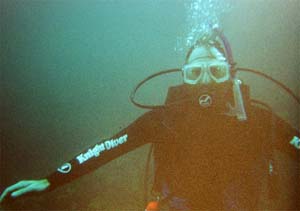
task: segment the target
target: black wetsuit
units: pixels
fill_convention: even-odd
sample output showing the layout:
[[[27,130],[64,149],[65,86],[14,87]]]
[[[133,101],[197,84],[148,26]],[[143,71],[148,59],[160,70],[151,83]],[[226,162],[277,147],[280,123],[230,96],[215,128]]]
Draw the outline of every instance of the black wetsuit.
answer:
[[[299,165],[299,150],[288,142],[295,136],[299,137],[299,133],[284,121],[265,109],[251,106],[247,97],[244,98],[247,114],[247,121],[240,121],[234,116],[224,114],[227,107],[223,105],[228,101],[223,99],[207,108],[200,108],[197,95],[197,89],[194,93],[188,85],[171,89],[170,96],[185,92],[189,93],[182,98],[178,97],[176,103],[171,103],[167,100],[167,107],[150,111],[141,116],[126,128],[110,138],[101,141],[85,150],[48,177],[52,188],[59,186],[93,170],[118,157],[134,149],[147,143],[153,143],[156,174],[154,187],[155,191],[161,191],[166,184],[170,195],[185,199],[185,205],[193,210],[206,209],[236,209],[247,208],[251,210],[256,209],[262,190],[262,182],[264,178],[272,176],[276,170],[276,164],[271,162],[277,150],[288,155],[289,159]],[[300,193],[295,185],[295,197]],[[225,92],[215,94],[225,96]],[[295,173],[299,179],[299,171]],[[225,98],[232,98],[230,95]]]

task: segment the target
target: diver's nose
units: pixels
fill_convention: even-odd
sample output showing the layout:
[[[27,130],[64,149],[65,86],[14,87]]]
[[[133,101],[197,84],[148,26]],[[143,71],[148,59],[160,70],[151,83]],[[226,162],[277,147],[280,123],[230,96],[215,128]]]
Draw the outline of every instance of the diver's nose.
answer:
[[[203,74],[202,78],[201,79],[200,83],[205,84],[207,84],[211,82],[211,79],[209,74],[205,71]]]

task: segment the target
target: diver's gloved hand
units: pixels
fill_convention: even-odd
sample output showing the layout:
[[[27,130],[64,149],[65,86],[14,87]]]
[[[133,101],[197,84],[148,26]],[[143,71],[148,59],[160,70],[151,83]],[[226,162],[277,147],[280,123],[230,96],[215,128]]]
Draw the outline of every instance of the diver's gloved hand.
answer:
[[[0,204],[9,193],[12,198],[15,198],[28,193],[36,192],[40,192],[46,190],[50,185],[49,181],[46,179],[43,179],[39,180],[26,180],[20,181],[17,183],[6,188],[2,194],[0,198]]]

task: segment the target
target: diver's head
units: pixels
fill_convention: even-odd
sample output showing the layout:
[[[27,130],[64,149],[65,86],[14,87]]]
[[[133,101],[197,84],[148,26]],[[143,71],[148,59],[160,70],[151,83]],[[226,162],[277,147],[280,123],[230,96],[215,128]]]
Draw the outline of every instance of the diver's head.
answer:
[[[202,84],[221,83],[230,80],[230,66],[226,60],[225,56],[221,49],[216,47],[217,46],[206,44],[208,45],[197,45],[191,48],[187,56],[185,64],[182,69],[184,83],[189,84]]]

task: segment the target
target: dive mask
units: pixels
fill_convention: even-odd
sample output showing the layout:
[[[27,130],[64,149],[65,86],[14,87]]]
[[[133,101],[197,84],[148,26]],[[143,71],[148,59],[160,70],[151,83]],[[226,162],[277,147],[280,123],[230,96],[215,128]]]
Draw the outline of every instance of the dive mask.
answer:
[[[216,83],[220,83],[225,81],[229,79],[230,77],[229,65],[227,62],[218,60],[209,60],[199,61],[199,60],[192,63],[184,65],[182,69],[183,73],[183,79],[185,83],[190,84],[207,84],[211,82],[212,81]]]

